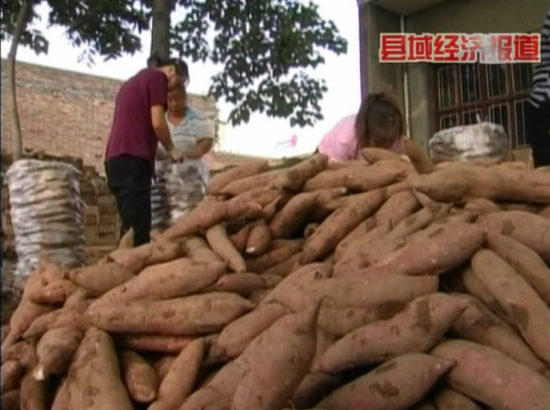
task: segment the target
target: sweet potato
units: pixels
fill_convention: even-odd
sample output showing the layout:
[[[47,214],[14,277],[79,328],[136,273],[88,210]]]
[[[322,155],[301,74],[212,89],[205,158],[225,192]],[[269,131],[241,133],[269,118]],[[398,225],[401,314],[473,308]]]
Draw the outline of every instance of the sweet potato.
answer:
[[[163,234],[164,238],[173,239],[191,235],[206,231],[212,227],[225,221],[238,219],[249,212],[256,210],[261,213],[261,205],[242,201],[224,201],[222,202],[202,202],[196,207],[177,221],[167,230]]]
[[[537,358],[531,349],[523,340],[519,334],[509,325],[490,311],[484,304],[475,298],[463,294],[461,297],[468,302],[468,306],[461,316],[453,325],[453,332],[460,338],[474,342],[494,348],[504,353],[511,358],[537,371],[544,371],[547,365]]]
[[[477,223],[485,228],[488,232],[508,236],[517,241],[532,249],[540,255],[546,262],[550,262],[550,221],[537,215],[519,211],[508,211],[504,212],[493,213],[482,216],[478,219]]]
[[[297,240],[276,240],[272,242],[270,251],[261,256],[245,260],[249,272],[260,273],[267,271],[270,268],[287,260],[297,253],[301,251],[304,241],[299,239]],[[271,271],[270,274],[274,274]]]
[[[240,381],[235,393],[233,401],[233,410],[246,410],[260,407],[269,410],[277,410],[283,407],[309,371],[314,355],[316,344],[316,324],[320,306],[320,301],[302,313],[289,315],[279,320],[264,333],[251,343],[243,353],[243,361],[248,362],[248,371],[244,378]],[[285,343],[281,344],[282,339]]]
[[[42,288],[40,292],[35,293],[30,299],[32,302],[40,304],[55,305],[63,304],[67,298],[76,290],[76,285],[71,282],[67,280],[59,279],[47,284]]]
[[[83,313],[90,304],[90,300],[77,306],[69,307],[64,307],[44,315],[35,320],[24,334],[24,338],[40,337],[49,330],[62,327],[70,327],[81,330],[85,330],[89,327],[89,322]]]
[[[248,297],[253,292],[258,289],[262,289],[267,287],[266,283],[262,276],[252,273],[235,273],[222,276],[216,283],[204,290],[205,293],[212,292],[227,292],[239,294],[244,297]]]
[[[443,387],[437,391],[434,398],[434,402],[438,410],[482,410],[482,408],[468,397],[452,389],[447,387]]]
[[[186,240],[184,244],[186,250],[186,254],[193,262],[198,263],[209,263],[213,262],[224,263],[220,257],[212,250],[208,244],[203,238],[197,237],[191,237]]]
[[[491,251],[481,250],[476,253],[472,259],[472,267],[476,276],[485,286],[502,307],[511,317],[515,325],[526,341],[538,356],[550,364],[550,332],[540,332],[540,329],[544,328],[545,324],[550,323],[550,309],[527,282],[507,263]]]
[[[422,400],[422,401],[418,403],[410,409],[413,410],[440,410],[436,408],[435,405],[430,402],[426,400]],[[455,409],[458,410],[462,410],[460,409]]]
[[[71,410],[70,403],[70,395],[66,377],[61,382],[59,386],[56,391],[52,406],[50,410]]]
[[[415,212],[419,209],[420,204],[411,191],[404,191],[389,197],[387,201],[382,205],[374,217],[375,222],[379,225],[389,222],[392,227],[395,226]]]
[[[82,410],[110,409],[125,410],[133,410],[134,408],[122,381],[119,363],[112,340],[107,333],[91,327],[87,332],[81,344],[76,353],[68,373],[68,387],[70,394],[70,408]]]
[[[319,193],[314,191],[299,194],[293,197],[273,219],[270,224],[269,228],[274,238],[278,239],[291,237],[298,229],[302,227],[307,216],[316,204]]]
[[[334,251],[334,260],[337,262],[345,258],[349,248],[356,244],[360,240],[362,244],[363,241],[370,232],[377,229],[377,232],[372,234],[379,237],[388,233],[391,229],[391,225],[387,223],[379,225],[374,218],[371,217],[363,221],[340,241]]]
[[[136,274],[140,272],[146,267],[152,265],[171,261],[182,256],[183,250],[180,244],[167,241],[163,237],[151,242],[131,249],[118,249],[112,252],[108,256],[109,262],[115,262]]]
[[[385,263],[387,269],[391,272],[411,275],[438,274],[445,272],[460,265],[471,257],[481,246],[485,238],[485,233],[479,225],[464,223],[457,223],[443,226],[425,239],[410,243],[400,250]]]
[[[273,180],[281,171],[277,169],[254,175],[251,175],[247,177],[234,180],[223,187],[220,193],[224,195],[235,197],[241,194],[254,189],[259,188],[274,188]],[[233,220],[237,218],[229,218]]]
[[[36,340],[26,340],[14,344],[7,349],[1,351],[2,359],[2,363],[9,361],[16,361],[20,363],[23,367],[27,369],[31,369],[37,364],[38,360],[36,353]]]
[[[246,271],[246,264],[243,257],[230,241],[226,231],[224,225],[220,224],[216,224],[206,231],[206,237],[210,246],[234,272],[241,273]]]
[[[533,288],[545,302],[550,307],[550,269],[538,254],[530,248],[515,240],[509,237],[497,234],[490,234],[488,237],[488,247],[498,255],[521,275]]]
[[[194,263],[185,257],[169,262],[151,266],[143,270],[140,274],[129,281],[114,288],[95,301],[92,305],[107,303],[127,302],[141,300],[161,300],[184,296],[195,293],[215,283],[225,272],[225,265],[217,262],[207,263]]]
[[[210,180],[208,184],[208,193],[212,195],[219,194],[225,186],[233,181],[261,173],[269,169],[269,163],[264,160],[260,160],[256,161],[252,161],[244,163],[232,168],[214,175]]]
[[[373,164],[380,161],[385,160],[395,160],[397,161],[402,160],[399,154],[393,152],[389,150],[384,149],[380,148],[371,147],[365,148],[360,151],[363,157],[369,164]]]
[[[230,201],[236,201],[253,202],[259,204],[263,208],[271,203],[278,198],[280,202],[284,202],[291,198],[288,193],[281,191],[277,189],[271,189],[271,187],[260,186],[260,187],[243,192],[231,199]]]
[[[4,410],[20,410],[20,389],[14,389],[2,394],[0,401],[0,407]]]
[[[74,269],[69,272],[69,277],[72,282],[84,289],[93,296],[100,296],[112,289],[128,281],[134,277],[133,272],[113,262],[102,265],[90,266]]]
[[[262,211],[262,215],[261,218],[268,223],[269,222],[271,221],[277,212],[279,208],[279,206],[282,202],[283,197],[279,196],[272,201],[270,203],[263,207]]]
[[[323,399],[337,387],[342,385],[343,381],[343,377],[319,373],[309,373],[302,381],[301,383],[295,391],[290,401],[295,407],[300,409],[313,406]],[[314,410],[320,410],[322,409],[315,408]]]
[[[253,225],[251,224],[247,224],[239,230],[235,234],[229,235],[229,239],[235,248],[239,253],[244,254],[250,233],[252,229]]]
[[[116,344],[126,349],[141,352],[156,352],[170,354],[178,354],[196,338],[191,337],[158,335],[150,334],[121,334],[116,339]]]
[[[270,289],[259,289],[252,292],[252,293],[248,298],[251,302],[257,305],[269,295],[271,291]]]
[[[312,370],[327,373],[339,373],[350,369],[375,363],[380,363],[406,353],[425,353],[435,346],[467,307],[467,301],[441,293],[436,293],[416,299],[401,313],[388,320],[376,322],[358,329],[344,337],[331,346],[314,366]]]
[[[10,391],[10,390],[18,388],[22,377],[24,373],[24,367],[19,361],[15,360],[8,360],[3,363],[1,367],[1,375],[0,379],[1,387],[1,394],[4,394]]]
[[[278,188],[287,190],[293,192],[299,192],[306,183],[307,182],[316,175],[324,170],[328,164],[328,156],[321,154],[316,154],[289,168],[281,170],[281,172],[274,177],[273,184]]]
[[[160,384],[162,382],[168,373],[175,360],[177,356],[165,356],[160,359],[154,363],[154,367],[157,373],[157,376]],[[180,350],[177,354],[181,353],[181,351]]]
[[[264,253],[269,249],[272,239],[272,234],[270,229],[267,224],[263,221],[259,221],[252,226],[252,227],[249,235],[247,239],[246,247],[245,249],[247,254],[254,256],[258,256]]]
[[[531,203],[550,203],[550,183],[546,174],[526,171],[500,168],[465,167],[453,167],[427,175],[414,176],[410,181],[412,187],[433,199],[440,202],[454,203],[467,202],[472,199],[479,198],[484,198],[496,201],[513,201]]]
[[[304,191],[312,191],[329,188],[344,187],[353,192],[364,192],[388,186],[407,176],[408,172],[402,167],[395,166],[397,162],[384,160],[373,165],[357,166],[335,170],[322,172],[307,181],[304,187]]]
[[[168,410],[177,409],[192,392],[196,383],[199,371],[205,352],[205,344],[204,339],[197,339],[182,351],[174,361],[167,374],[160,385],[156,401],[152,403],[148,410]]]
[[[33,375],[36,380],[45,380],[51,374],[64,374],[68,369],[73,356],[85,334],[80,330],[68,327],[60,327],[46,332],[40,339],[37,345],[37,354],[39,362],[33,371]]]
[[[343,187],[337,187],[333,188],[321,189],[313,192],[317,192],[317,197],[316,202],[311,211],[310,215],[308,216],[308,220],[314,222],[321,222],[333,211],[327,207],[329,203],[338,198],[342,197],[348,193],[347,189]]]
[[[304,265],[321,259],[332,253],[340,241],[364,220],[373,214],[381,205],[384,199],[384,194],[378,190],[359,195],[354,202],[336,211],[332,214],[322,223],[318,229],[306,242],[304,246],[301,262]]]
[[[298,252],[283,261],[264,270],[261,274],[263,276],[267,275],[272,276],[278,276],[283,278],[289,275],[296,268],[300,266],[300,260],[302,256],[302,252]]]
[[[158,381],[157,374],[154,368],[135,352],[126,350],[119,353],[121,368],[122,378],[130,396],[135,402],[142,403],[150,403],[155,400],[158,387]]]
[[[447,359],[442,359],[419,353],[413,353],[400,356],[378,367],[373,371],[338,389],[318,404],[318,408],[341,409],[357,409],[362,408],[372,410],[396,410],[409,408],[423,398],[440,377],[450,370],[454,366],[454,361]]]
[[[464,288],[465,292],[480,300],[483,304],[489,308],[492,313],[509,324],[513,326],[513,321],[510,315],[504,310],[482,282],[477,278],[473,270],[470,266],[461,271],[460,275],[461,284]]]
[[[313,281],[331,277],[332,275],[333,268],[331,264],[323,263],[316,263],[312,264],[306,265],[297,269],[284,279],[275,287],[267,298],[262,301],[262,304],[266,304],[274,302],[280,303],[289,308],[288,304],[292,305],[296,305],[295,298],[302,299],[300,294],[296,291],[296,287],[306,284],[311,284]]]
[[[481,215],[494,212],[498,212],[503,211],[497,204],[490,200],[485,198],[478,198],[470,201],[464,206],[464,209],[472,211],[477,213]]]
[[[539,215],[540,216],[547,219],[550,219],[550,205],[549,205],[540,212]]]
[[[31,372],[28,372],[22,380],[20,390],[20,404],[21,410],[47,410],[46,399],[46,390],[44,381],[38,381],[34,379]]]
[[[149,333],[179,336],[191,336],[215,332],[254,307],[252,303],[235,294],[225,293],[212,293],[208,294],[150,302],[106,303],[88,308],[86,315],[94,326],[110,332],[125,333]]]
[[[544,410],[550,408],[550,383],[545,378],[526,366],[515,361],[497,350],[471,342],[460,340],[449,340],[440,344],[433,350],[432,355],[456,361],[457,365],[448,373],[446,380],[450,387],[465,395],[486,405],[495,410]]]
[[[2,351],[9,346],[10,338],[16,338],[24,334],[34,321],[38,318],[53,311],[53,307],[45,305],[38,305],[23,298],[10,319],[10,334],[4,342],[2,346]]]
[[[241,354],[250,343],[254,339],[278,320],[288,313],[288,309],[277,303],[269,303],[260,305],[258,308],[228,324],[222,331],[216,343],[229,358],[236,358]]]

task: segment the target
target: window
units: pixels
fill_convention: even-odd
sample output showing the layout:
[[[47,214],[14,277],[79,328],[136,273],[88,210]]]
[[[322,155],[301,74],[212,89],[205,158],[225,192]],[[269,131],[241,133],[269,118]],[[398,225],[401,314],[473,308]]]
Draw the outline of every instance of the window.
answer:
[[[448,64],[435,66],[437,98],[437,126],[439,130],[455,126],[475,124],[481,121],[488,121],[503,125],[514,149],[527,147],[525,128],[525,108],[531,84],[533,66],[529,64],[511,64],[493,65],[477,64]]]

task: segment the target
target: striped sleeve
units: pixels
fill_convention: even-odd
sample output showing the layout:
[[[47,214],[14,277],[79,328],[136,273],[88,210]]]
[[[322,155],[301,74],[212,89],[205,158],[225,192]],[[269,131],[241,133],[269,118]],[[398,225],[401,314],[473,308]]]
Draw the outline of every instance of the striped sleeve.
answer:
[[[529,101],[533,106],[538,107],[542,104],[550,100],[550,9],[545,20],[541,34],[541,62],[535,66],[533,77],[533,88],[529,97]]]

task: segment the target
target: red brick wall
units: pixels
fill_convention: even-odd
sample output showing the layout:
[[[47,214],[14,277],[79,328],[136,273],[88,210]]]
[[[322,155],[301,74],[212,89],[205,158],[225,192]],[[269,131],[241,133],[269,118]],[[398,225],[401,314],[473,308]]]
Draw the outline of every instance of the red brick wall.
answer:
[[[56,69],[48,67],[18,62],[16,70],[18,107],[21,120],[24,148],[44,151],[50,154],[61,156],[69,155],[83,158],[85,164],[93,165],[103,174],[103,156],[112,118],[115,97],[121,82],[117,80]],[[2,59],[1,66],[2,96],[1,113],[1,147],[11,153],[11,125],[9,108],[5,105],[7,92],[6,75],[6,62]],[[216,109],[214,101],[200,96],[190,95],[190,105],[199,110],[212,112]]]

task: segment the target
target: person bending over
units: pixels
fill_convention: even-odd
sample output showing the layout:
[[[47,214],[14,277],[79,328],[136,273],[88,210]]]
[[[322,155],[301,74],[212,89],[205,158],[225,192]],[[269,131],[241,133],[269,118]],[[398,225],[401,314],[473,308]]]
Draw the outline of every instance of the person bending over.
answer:
[[[411,139],[404,135],[404,121],[400,110],[392,98],[383,93],[379,94],[369,94],[362,103],[358,113],[343,118],[324,136],[318,148],[318,152],[327,155],[331,161],[340,161],[362,159],[361,150],[370,147],[385,148],[398,154],[408,156],[419,173],[428,173],[433,171],[434,165],[425,152]]]

